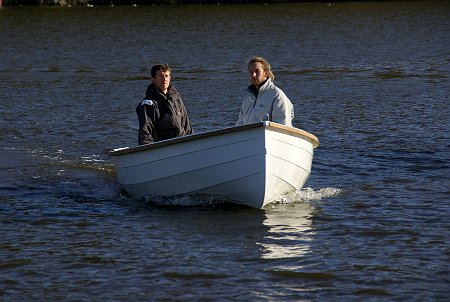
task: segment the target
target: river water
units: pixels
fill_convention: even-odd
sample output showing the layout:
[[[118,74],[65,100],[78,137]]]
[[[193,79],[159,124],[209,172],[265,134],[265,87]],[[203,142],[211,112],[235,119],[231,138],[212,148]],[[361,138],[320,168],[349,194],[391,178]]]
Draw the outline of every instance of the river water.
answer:
[[[450,3],[445,1],[420,1],[414,2],[257,5],[110,7],[5,7],[0,10],[0,301],[447,301],[450,282],[450,170],[449,103],[450,49],[449,45]],[[264,210],[247,209],[210,200],[183,198],[160,200],[135,200],[120,196],[109,149],[137,145],[135,107],[145,92],[151,64],[166,62],[172,66],[175,86],[181,92],[197,133],[234,125],[247,82],[246,61],[253,55],[262,55],[271,62],[278,86],[292,99],[295,109],[294,125],[315,134],[322,143],[315,153],[312,173],[304,189],[284,197]]]

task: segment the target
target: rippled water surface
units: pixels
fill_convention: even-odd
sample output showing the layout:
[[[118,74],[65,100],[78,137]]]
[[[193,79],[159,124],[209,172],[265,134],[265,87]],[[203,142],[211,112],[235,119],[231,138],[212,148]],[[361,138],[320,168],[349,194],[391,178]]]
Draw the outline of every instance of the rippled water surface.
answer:
[[[269,5],[59,8],[7,7],[0,9],[0,277],[0,301],[447,301],[450,282],[449,99],[450,51],[448,41],[450,25],[450,6],[446,0],[384,3],[353,3]],[[248,85],[245,61],[256,53],[270,60],[278,84],[295,104],[294,125],[315,134],[322,143],[315,153],[312,173],[304,189],[281,198],[264,210],[247,209],[210,199],[176,198],[161,200],[135,200],[119,196],[114,167],[109,149],[137,145],[135,106],[145,92],[151,64],[165,62],[173,67],[174,84],[181,93],[197,132],[231,126],[235,123],[244,88]]]

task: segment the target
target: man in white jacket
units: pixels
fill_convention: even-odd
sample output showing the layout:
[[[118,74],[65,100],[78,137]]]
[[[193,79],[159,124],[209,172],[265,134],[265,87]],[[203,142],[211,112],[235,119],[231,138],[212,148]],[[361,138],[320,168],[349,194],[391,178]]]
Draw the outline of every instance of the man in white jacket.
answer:
[[[242,125],[259,122],[267,120],[293,127],[292,126],[292,120],[294,116],[294,109],[291,102],[281,89],[273,84],[274,77],[269,64],[263,57],[254,57],[249,61],[248,66],[251,84],[247,89],[240,111],[238,120],[235,125]]]

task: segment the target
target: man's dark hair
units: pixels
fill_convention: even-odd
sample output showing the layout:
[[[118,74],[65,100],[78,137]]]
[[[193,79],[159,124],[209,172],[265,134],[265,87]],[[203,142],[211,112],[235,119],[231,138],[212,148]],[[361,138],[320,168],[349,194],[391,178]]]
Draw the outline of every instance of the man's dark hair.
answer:
[[[155,64],[157,65],[153,65],[151,69],[151,77],[154,78],[156,77],[156,72],[159,70],[163,72],[169,71],[170,73],[171,71],[171,70],[168,64]]]

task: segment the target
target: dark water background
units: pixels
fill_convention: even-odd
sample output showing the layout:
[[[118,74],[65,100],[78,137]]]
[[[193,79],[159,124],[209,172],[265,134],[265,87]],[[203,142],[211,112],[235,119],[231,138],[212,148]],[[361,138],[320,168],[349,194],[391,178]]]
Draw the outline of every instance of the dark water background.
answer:
[[[450,280],[450,208],[450,139],[449,134],[450,6],[448,1],[420,1],[412,2],[261,5],[67,8],[5,7],[0,11],[0,301],[448,301]],[[244,89],[248,83],[245,63],[251,55],[262,55],[272,63],[277,83],[293,101],[296,114],[293,124],[318,136],[322,146],[316,150],[311,177],[304,188],[261,211],[190,198],[159,200],[133,200],[119,196],[112,159],[107,152],[113,148],[137,145],[135,106],[145,92],[151,64],[167,62],[173,67],[174,84],[183,96],[197,132],[234,125]]]

